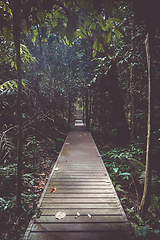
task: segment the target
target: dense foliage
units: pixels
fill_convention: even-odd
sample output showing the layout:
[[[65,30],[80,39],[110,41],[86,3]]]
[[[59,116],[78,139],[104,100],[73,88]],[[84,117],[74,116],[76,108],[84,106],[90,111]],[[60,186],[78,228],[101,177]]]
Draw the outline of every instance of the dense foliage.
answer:
[[[0,1],[0,170],[1,174],[0,178],[0,221],[2,225],[2,239],[21,239],[30,218],[37,211],[36,206],[51,169],[59,152],[68,130],[73,126],[75,109],[77,105],[82,107],[84,120],[91,131],[98,145],[106,166],[129,219],[134,227],[137,238],[146,239],[158,239],[160,223],[160,194],[158,190],[160,185],[159,153],[159,142],[160,136],[159,132],[160,106],[159,94],[160,90],[159,79],[160,74],[159,65],[160,61],[159,46],[160,33],[158,18],[153,17],[154,45],[153,50],[154,88],[154,123],[153,136],[154,146],[152,158],[153,175],[152,180],[152,201],[146,219],[142,220],[138,215],[138,211],[143,192],[147,128],[148,76],[145,46],[144,42],[150,25],[148,21],[150,14],[146,14],[149,6],[141,0],[141,7],[148,7],[140,19],[136,4],[132,7],[131,1],[97,1],[50,1],[46,0],[36,1],[20,1],[19,9],[20,31],[20,49],[22,84],[22,93],[20,105],[22,110],[23,128],[22,175],[22,206],[23,210],[21,214],[17,214],[16,205],[17,166],[18,124],[16,105],[18,88],[16,50],[13,15],[16,11],[11,1]]]

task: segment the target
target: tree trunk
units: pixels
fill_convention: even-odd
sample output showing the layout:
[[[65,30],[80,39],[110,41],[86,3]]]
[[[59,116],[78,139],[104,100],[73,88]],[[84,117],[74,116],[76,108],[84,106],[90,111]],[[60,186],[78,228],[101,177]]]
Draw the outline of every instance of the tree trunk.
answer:
[[[86,89],[85,96],[85,103],[86,117],[86,127],[88,131],[89,129],[89,121],[88,108],[88,89]]]
[[[92,101],[91,88],[90,89],[90,94],[89,103],[90,101],[89,108],[89,130],[91,127],[91,117],[92,105]]]
[[[139,213],[142,218],[145,219],[147,212],[148,209],[151,203],[151,188],[152,168],[152,162],[153,142],[153,134],[154,114],[154,108],[153,89],[153,82],[154,78],[153,73],[152,54],[153,50],[153,37],[148,32],[145,44],[146,48],[147,63],[148,69],[148,125],[147,142],[146,159],[145,174],[145,178],[144,189],[142,198],[140,206],[140,210]]]
[[[20,0],[17,0],[17,4],[13,6],[13,28],[14,40],[16,51],[17,71],[18,82],[17,101],[17,110],[16,108],[18,119],[18,125],[19,129],[18,140],[17,157],[18,155],[17,174],[17,186],[16,195],[18,210],[19,214],[21,211],[21,194],[22,178],[21,174],[22,162],[22,146],[23,124],[22,119],[21,100],[22,83],[21,74],[21,67],[20,48],[20,4]]]
[[[113,120],[116,126],[117,132],[117,138],[118,144],[122,145],[123,146],[127,146],[129,143],[130,136],[128,124],[125,113],[123,99],[121,95],[120,90],[118,83],[118,78],[116,61],[112,59],[111,68],[108,73],[109,85],[109,92],[110,96],[113,101]]]
[[[82,120],[84,123],[85,110],[85,98],[84,94],[82,94],[83,104],[83,113]]]
[[[133,18],[132,20],[131,37],[131,46],[132,56],[131,60],[130,77],[130,130],[131,128],[130,133],[130,137],[131,143],[134,136],[134,119],[135,107],[134,100],[135,102],[134,95],[134,64],[133,66],[134,60],[134,39],[133,41],[135,27],[134,20]]]
[[[71,101],[70,92],[69,94],[69,101],[68,114],[68,131],[70,131],[71,117]]]

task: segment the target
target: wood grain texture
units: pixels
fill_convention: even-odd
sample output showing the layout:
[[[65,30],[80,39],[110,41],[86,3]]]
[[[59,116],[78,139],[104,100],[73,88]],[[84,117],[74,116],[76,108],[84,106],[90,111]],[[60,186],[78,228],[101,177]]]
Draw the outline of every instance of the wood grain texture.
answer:
[[[81,120],[77,120],[73,131],[69,132],[60,154],[51,174],[43,193],[39,204],[41,214],[39,218],[35,218],[30,225],[24,236],[23,240],[103,240],[109,239],[116,240],[132,239],[128,222],[125,214],[116,193],[110,178],[101,158],[96,146],[90,133],[86,131]],[[55,216],[57,212],[65,212],[66,216],[62,219],[58,220]],[[55,193],[50,193],[53,187],[57,189]],[[77,119],[80,114],[78,112]]]

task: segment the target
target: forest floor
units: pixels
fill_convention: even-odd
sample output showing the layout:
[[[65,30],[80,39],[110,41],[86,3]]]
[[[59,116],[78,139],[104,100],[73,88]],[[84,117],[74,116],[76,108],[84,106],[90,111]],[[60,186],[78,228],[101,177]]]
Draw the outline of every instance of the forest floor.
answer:
[[[49,176],[57,158],[64,141],[64,139],[58,139],[54,146],[46,140],[38,141],[33,137],[28,142],[24,150],[25,159],[25,163],[23,167],[22,175],[23,181],[22,192],[23,212],[19,215],[16,214],[16,200],[15,196],[16,182],[16,165],[14,164],[8,166],[2,173],[2,179],[0,186],[1,196],[8,196],[5,203],[1,198],[0,218],[1,224],[1,235],[0,240],[18,240],[22,239],[29,222],[34,214],[38,214],[37,204],[49,177]],[[138,209],[142,195],[143,187],[138,177],[139,173],[142,169],[140,167],[136,169],[132,166],[128,168],[128,163],[125,158],[126,151],[129,152],[129,149],[117,149],[111,145],[113,144],[108,145],[104,144],[102,140],[95,137],[96,143],[112,180],[115,188],[123,206],[127,216],[135,232],[135,239],[149,239],[156,240],[160,239],[160,196],[153,195],[152,204],[149,210],[146,221],[143,221],[138,214]],[[138,151],[134,150],[135,156]]]
[[[102,139],[98,134],[93,133],[95,141],[100,153],[104,163],[110,176],[118,196],[120,200],[129,221],[133,229],[135,236],[136,240],[140,239],[151,240],[160,240],[160,179],[159,172],[153,170],[152,185],[152,190],[151,203],[145,221],[138,214],[143,192],[144,177],[145,165],[145,147],[144,143],[136,142],[125,148],[118,146],[114,143],[105,144]],[[154,151],[155,157],[157,153],[157,147]],[[159,158],[156,159],[159,161]]]
[[[37,204],[38,204],[40,198],[56,160],[59,152],[62,146],[64,139],[58,139],[54,146],[49,142],[45,140],[41,141],[32,138],[28,143],[28,145],[24,151],[25,155],[26,162],[23,166],[22,177],[23,181],[22,186],[22,211],[20,215],[16,213],[16,199],[15,195],[16,187],[16,164],[10,165],[2,170],[3,179],[0,184],[0,193],[1,197],[5,196],[6,202],[0,198],[1,203],[0,212],[0,222],[1,226],[0,235],[0,240],[5,240],[3,239],[12,240],[18,240],[22,239],[27,227],[29,222],[34,214],[38,214]]]

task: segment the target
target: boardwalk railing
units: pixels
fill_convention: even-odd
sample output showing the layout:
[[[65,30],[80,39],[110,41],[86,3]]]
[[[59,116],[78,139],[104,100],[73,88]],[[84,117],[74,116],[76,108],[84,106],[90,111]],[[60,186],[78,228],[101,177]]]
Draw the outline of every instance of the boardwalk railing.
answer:
[[[41,214],[39,218],[35,216],[30,223],[24,236],[23,240],[108,240],[119,240],[132,239],[130,230],[130,226],[119,200],[110,178],[91,135],[90,132],[86,131],[81,119],[80,110],[76,117],[76,121],[74,131],[69,132],[60,154],[53,169],[47,184],[41,197],[39,204]],[[56,218],[58,212],[63,218],[59,219]]]

